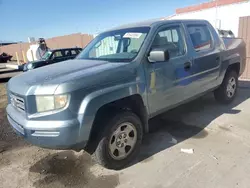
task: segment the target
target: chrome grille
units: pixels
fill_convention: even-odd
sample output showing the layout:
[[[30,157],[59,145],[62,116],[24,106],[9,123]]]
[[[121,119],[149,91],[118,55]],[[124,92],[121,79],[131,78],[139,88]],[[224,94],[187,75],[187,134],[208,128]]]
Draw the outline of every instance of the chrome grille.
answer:
[[[12,107],[14,107],[18,110],[24,112],[25,112],[25,103],[23,98],[15,96],[16,95],[11,94],[10,97],[11,104],[14,106]]]

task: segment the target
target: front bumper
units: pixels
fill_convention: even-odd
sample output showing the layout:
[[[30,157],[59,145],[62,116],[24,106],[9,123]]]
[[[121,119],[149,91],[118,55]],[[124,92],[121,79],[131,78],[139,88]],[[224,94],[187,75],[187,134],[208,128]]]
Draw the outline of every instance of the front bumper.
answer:
[[[25,114],[18,112],[13,106],[9,104],[6,109],[7,113],[7,117],[9,122],[17,134],[23,137],[29,142],[35,145],[46,148],[55,149],[73,149],[78,150],[84,148],[87,142],[79,136],[80,124],[78,120],[74,119],[59,121],[49,121],[45,120],[41,121],[27,120]]]

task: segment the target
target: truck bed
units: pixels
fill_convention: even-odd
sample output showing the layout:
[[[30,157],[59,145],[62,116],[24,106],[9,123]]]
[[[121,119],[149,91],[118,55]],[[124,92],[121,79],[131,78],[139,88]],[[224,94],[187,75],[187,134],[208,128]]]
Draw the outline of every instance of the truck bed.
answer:
[[[225,52],[223,53],[225,58],[232,58],[238,56],[239,56],[244,59],[241,59],[241,64],[239,77],[244,72],[246,64],[246,45],[243,39],[239,38],[232,38],[222,37],[223,42],[224,40],[225,48]]]

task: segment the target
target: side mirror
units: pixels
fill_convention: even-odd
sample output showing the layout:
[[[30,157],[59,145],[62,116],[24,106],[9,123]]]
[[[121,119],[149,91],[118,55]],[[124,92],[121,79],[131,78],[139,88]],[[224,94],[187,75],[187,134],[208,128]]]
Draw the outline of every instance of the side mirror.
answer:
[[[158,49],[160,50],[155,49],[151,51],[148,57],[149,62],[153,63],[158,62],[164,62],[168,61],[170,57],[169,52],[168,50],[164,50]]]

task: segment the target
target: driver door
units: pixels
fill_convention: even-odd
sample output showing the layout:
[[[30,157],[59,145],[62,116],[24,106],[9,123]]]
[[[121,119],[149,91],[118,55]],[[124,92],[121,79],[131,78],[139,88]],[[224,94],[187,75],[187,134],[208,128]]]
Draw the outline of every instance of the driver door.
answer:
[[[145,68],[147,80],[148,100],[150,111],[152,116],[156,115],[190,97],[191,95],[189,88],[192,81],[188,79],[192,73],[190,57],[189,57],[186,46],[186,42],[183,26],[180,24],[174,24],[161,27],[156,33],[150,49],[158,49],[169,52],[169,57],[168,61],[151,63],[149,62],[145,63],[146,68]]]

